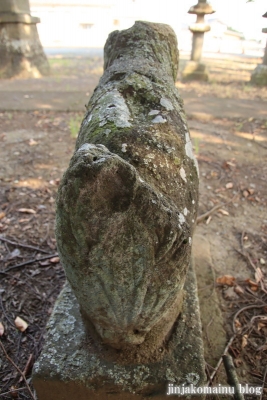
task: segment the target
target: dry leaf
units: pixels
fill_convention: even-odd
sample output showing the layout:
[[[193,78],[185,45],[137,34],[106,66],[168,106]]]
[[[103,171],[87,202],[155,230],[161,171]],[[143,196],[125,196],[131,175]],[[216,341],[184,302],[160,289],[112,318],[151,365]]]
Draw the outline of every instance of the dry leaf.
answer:
[[[266,263],[266,261],[262,258],[260,258],[260,263],[261,265],[265,265]]]
[[[235,166],[236,168],[236,164],[233,163],[229,161],[227,161],[226,164],[234,168]]]
[[[243,348],[247,346],[248,342],[247,338],[248,340],[248,335],[247,334],[242,337],[242,342],[241,347]]]
[[[219,212],[223,215],[224,215],[228,216],[229,214],[229,212],[223,209],[219,209],[218,212]]]
[[[6,216],[5,212],[0,212],[0,220],[4,218]]]
[[[235,282],[235,277],[234,277],[230,275],[223,275],[225,276],[218,277],[216,280],[217,283],[220,284],[224,285],[233,286]]]
[[[21,208],[17,210],[19,211],[17,212],[27,213],[32,214],[36,214],[36,211],[32,209],[22,208]]]
[[[37,142],[33,139],[31,138],[29,141],[29,145],[31,146],[36,145],[39,143]]]
[[[60,258],[58,257],[54,257],[49,260],[49,261],[53,263],[57,263],[60,262]]]
[[[246,190],[243,191],[243,195],[246,199],[249,195],[249,192]]]
[[[22,332],[24,332],[28,327],[28,323],[21,318],[20,317],[16,317],[15,322],[14,320],[15,324],[16,328],[17,328]]]
[[[15,391],[19,388],[17,386],[13,385],[12,387],[11,385],[10,392],[11,397],[17,399],[19,394],[18,391]]]
[[[237,285],[236,285],[234,289],[237,294],[239,295],[244,294],[244,290],[241,286]]]
[[[39,264],[42,266],[46,266],[50,265],[50,261],[48,260],[44,260],[46,261],[39,261]]]
[[[258,267],[257,269],[256,267],[255,276],[256,283],[259,283],[263,278],[264,277],[262,272],[260,268]]]
[[[235,326],[237,329],[242,327],[242,326],[239,320],[237,318],[235,321]]]
[[[0,336],[3,336],[5,329],[4,330],[4,326],[0,321]]]
[[[254,194],[255,190],[250,188],[248,188],[247,191],[248,191],[250,195]]]
[[[206,221],[207,226],[210,222],[212,218],[213,217],[209,216]]]
[[[230,189],[234,187],[232,186],[234,186],[232,182],[230,182],[225,185],[226,189]]]
[[[246,281],[249,285],[251,290],[253,291],[257,291],[258,289],[258,284],[250,279],[247,279]]]
[[[243,363],[243,362],[240,358],[236,358],[235,360],[234,358],[234,364],[236,368],[239,368]]]
[[[258,325],[257,328],[259,332],[261,329],[266,327],[267,325],[267,316],[265,320],[265,318],[263,319],[259,322],[258,321]]]

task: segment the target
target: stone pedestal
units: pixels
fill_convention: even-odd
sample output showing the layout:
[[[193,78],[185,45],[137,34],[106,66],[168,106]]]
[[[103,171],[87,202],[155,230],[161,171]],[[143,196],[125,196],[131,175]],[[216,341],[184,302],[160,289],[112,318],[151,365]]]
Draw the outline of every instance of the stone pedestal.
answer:
[[[188,13],[197,15],[197,19],[196,23],[191,25],[189,28],[193,34],[191,56],[191,60],[186,66],[182,73],[182,80],[195,80],[208,81],[208,72],[205,64],[201,63],[202,51],[204,39],[204,33],[210,31],[210,25],[206,24],[204,18],[206,14],[211,14],[215,12],[210,5],[206,3],[206,0],[199,0],[198,4],[197,4],[189,9]]]
[[[40,21],[39,18],[33,17],[30,14],[29,0],[1,0],[0,5],[0,78],[4,78],[21,77],[21,78],[36,77],[36,78],[49,73],[49,65],[40,42],[36,25]]]
[[[258,65],[254,71],[252,73],[251,78],[251,82],[259,86],[267,86],[267,41],[266,43],[265,50],[262,64]],[[263,33],[267,33],[267,28],[263,28],[262,31]],[[267,12],[262,16],[265,18],[267,18]]]
[[[194,61],[189,61],[186,65],[182,73],[182,77],[183,81],[189,80],[208,81],[209,77],[207,68],[205,64]]]
[[[261,64],[259,64],[252,73],[251,78],[251,82],[259,86],[266,86],[267,84],[267,65]]]
[[[79,305],[68,284],[63,289],[58,299],[48,325],[48,329],[45,346],[39,359],[35,364],[33,374],[33,383],[39,400],[62,400],[77,399],[81,400],[112,399],[116,400],[153,399],[162,400],[166,399],[168,384],[200,387],[205,384],[205,376],[202,339],[195,273],[192,264],[185,283],[183,309],[174,326],[170,337],[164,346],[157,349],[157,353],[161,355],[160,360],[156,362],[140,363],[131,364],[127,362],[127,356],[121,351],[113,351],[95,341],[91,336],[87,335],[79,310]],[[186,397],[188,399],[199,399],[203,398],[200,394]]]

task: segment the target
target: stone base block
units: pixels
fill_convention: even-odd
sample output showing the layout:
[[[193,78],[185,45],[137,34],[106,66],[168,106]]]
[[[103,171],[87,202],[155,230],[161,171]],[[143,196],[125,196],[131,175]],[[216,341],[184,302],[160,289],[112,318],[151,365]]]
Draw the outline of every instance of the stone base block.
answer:
[[[14,77],[21,78],[38,78],[49,73],[49,65],[40,41],[37,29],[36,24],[32,23],[31,24],[18,22],[19,23],[0,23],[0,79],[6,79]]]
[[[203,349],[196,281],[194,270],[191,264],[184,289],[184,298],[183,309],[175,324],[170,337],[164,349],[159,347],[158,351],[161,356],[157,361],[140,364],[125,362],[119,362],[110,356],[109,350],[87,334],[79,310],[79,306],[68,284],[63,289],[57,301],[52,315],[48,324],[48,331],[44,348],[39,359],[35,364],[33,374],[33,383],[39,400],[67,400],[71,399],[88,400],[103,399],[129,400],[154,398],[158,400],[166,399],[169,384],[176,386],[203,386],[206,380],[204,366]],[[203,398],[201,394],[185,397],[188,399]]]
[[[189,61],[186,65],[182,73],[182,80],[185,81],[193,80],[204,81],[208,81],[209,75],[208,76],[208,71],[205,64],[200,63],[193,61]]]
[[[259,86],[267,86],[267,65],[261,64],[259,65],[258,65],[252,73],[251,78],[251,83],[255,84]]]

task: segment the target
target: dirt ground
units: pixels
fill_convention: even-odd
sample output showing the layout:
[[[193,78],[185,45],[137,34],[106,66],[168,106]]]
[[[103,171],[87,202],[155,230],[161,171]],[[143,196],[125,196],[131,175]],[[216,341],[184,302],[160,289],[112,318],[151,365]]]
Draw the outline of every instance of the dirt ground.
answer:
[[[32,366],[41,351],[46,323],[65,278],[57,253],[54,234],[55,198],[58,184],[74,150],[75,137],[83,116],[83,112],[35,111],[4,111],[0,113],[0,305],[1,356],[0,361],[0,396],[4,399],[32,399],[27,386],[30,380]],[[199,290],[204,293],[211,285],[217,291],[225,332],[225,348],[230,339],[229,352],[233,357],[240,383],[254,384],[264,389],[261,399],[267,399],[267,215],[266,211],[267,195],[267,119],[259,119],[245,113],[237,118],[191,117],[188,121],[195,153],[199,162],[200,180],[199,222],[195,233],[205,238],[210,245],[214,282],[201,282]],[[239,60],[216,59],[208,61],[211,72],[210,83],[176,83],[181,92],[192,92],[201,99],[203,95],[221,99],[223,109],[225,99],[247,99],[261,102],[262,109],[266,109],[267,89],[254,87],[249,84],[250,73],[258,60]],[[85,82],[81,79],[85,71],[88,77],[88,94],[92,91],[102,73],[102,59],[68,59],[52,58],[50,62],[52,72],[47,90],[58,83],[62,89],[66,83],[74,81],[84,89]],[[216,350],[208,332],[217,330],[212,319],[203,325],[203,334],[207,359],[207,375],[209,380],[220,357],[215,358],[211,356]],[[16,327],[14,321],[18,316],[28,323],[28,328],[22,332]],[[6,88],[29,84],[29,81],[12,81],[0,83]],[[21,376],[21,371],[27,377],[26,383]],[[32,85],[38,90],[38,79]]]

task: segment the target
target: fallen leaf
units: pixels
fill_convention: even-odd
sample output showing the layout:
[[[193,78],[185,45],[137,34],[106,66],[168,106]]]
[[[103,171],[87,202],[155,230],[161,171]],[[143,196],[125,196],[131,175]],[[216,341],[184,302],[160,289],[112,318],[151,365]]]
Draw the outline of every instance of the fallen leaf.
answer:
[[[223,209],[219,209],[218,212],[219,212],[223,215],[224,215],[228,216],[229,214],[229,212]]]
[[[266,327],[267,323],[267,316],[265,320],[265,318],[263,319],[259,322],[258,323],[257,329],[260,331],[261,329]]]
[[[20,317],[16,317],[15,322],[14,320],[15,324],[16,328],[17,328],[22,332],[24,332],[28,327],[28,323],[21,318]]]
[[[234,358],[234,364],[236,368],[239,368],[243,363],[243,362],[240,358],[236,358],[235,360]]]
[[[0,220],[4,218],[6,216],[5,212],[0,212]]]
[[[247,279],[246,281],[249,285],[251,290],[256,291],[258,290],[258,284],[250,279]]]
[[[237,329],[242,327],[242,326],[239,320],[237,318],[235,321],[235,326]]]
[[[264,277],[262,272],[260,268],[258,267],[257,269],[256,267],[255,276],[256,283],[259,283],[263,278]]]
[[[255,190],[250,188],[246,190],[248,191],[250,195],[254,194]]]
[[[19,388],[16,386],[11,386],[10,389],[10,393],[11,397],[17,399],[19,394],[18,391],[15,390]]]
[[[212,218],[213,217],[209,216],[206,221],[207,226],[210,222]]]
[[[220,284],[229,286],[233,286],[235,281],[235,277],[234,277],[230,275],[223,275],[225,276],[218,277],[216,280],[217,283]]]
[[[227,288],[224,293],[224,297],[227,299],[232,300],[238,299],[238,296],[236,292],[235,292],[233,287],[231,286]]]
[[[36,214],[36,211],[32,209],[22,208],[21,208],[17,210],[19,211],[17,212],[27,213],[32,214]]]
[[[243,191],[243,195],[246,199],[249,195],[249,192],[246,190]]]
[[[227,161],[226,164],[234,168],[235,166],[236,168],[236,164],[232,163],[234,162]]]
[[[248,342],[247,338],[248,340],[248,335],[247,334],[242,337],[242,342],[241,347],[243,348],[247,346]]]
[[[266,263],[266,261],[262,258],[260,258],[260,263],[261,265],[265,265]]]
[[[4,326],[0,321],[0,336],[3,336],[5,329],[4,330]]]
[[[30,139],[29,141],[29,145],[32,146],[36,145],[39,143],[37,142],[33,139]]]
[[[50,261],[48,260],[44,260],[46,261],[39,261],[39,264],[42,266],[46,266],[50,265]]]
[[[239,295],[244,294],[244,290],[241,286],[237,285],[236,285],[234,289],[237,294]]]
[[[57,263],[60,262],[60,258],[58,257],[54,257],[49,260],[49,261],[53,263]]]
[[[232,182],[230,182],[225,185],[226,189],[230,189],[234,187],[232,186],[234,186]]]

